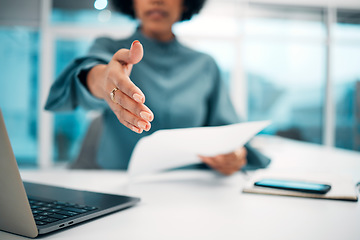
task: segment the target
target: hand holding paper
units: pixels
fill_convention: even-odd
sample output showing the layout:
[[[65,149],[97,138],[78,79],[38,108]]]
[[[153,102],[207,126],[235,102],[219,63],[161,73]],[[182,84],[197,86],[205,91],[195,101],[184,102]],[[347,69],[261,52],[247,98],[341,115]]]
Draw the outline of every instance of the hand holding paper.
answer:
[[[198,155],[198,156],[201,160],[201,161],[213,169],[223,174],[224,175],[230,175],[238,171],[246,165],[247,161],[247,151],[245,147],[242,146],[229,153],[216,155],[217,156],[206,156]]]
[[[217,127],[205,127],[167,130],[160,130],[140,140],[135,147],[130,161],[128,170],[130,175],[137,175],[145,173],[151,173],[172,168],[200,162],[198,155],[214,156],[220,154],[229,153],[240,147],[250,140],[253,136],[270,124],[270,121],[261,121],[257,122],[251,122],[241,123]]]

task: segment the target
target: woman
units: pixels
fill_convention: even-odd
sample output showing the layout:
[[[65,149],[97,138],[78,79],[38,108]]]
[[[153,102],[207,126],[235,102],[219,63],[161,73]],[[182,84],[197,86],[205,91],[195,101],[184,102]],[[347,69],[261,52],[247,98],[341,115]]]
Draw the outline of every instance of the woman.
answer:
[[[97,161],[100,167],[114,169],[126,169],[134,146],[140,138],[160,129],[223,125],[234,123],[239,121],[230,100],[226,87],[220,78],[219,68],[210,56],[190,49],[179,43],[172,31],[173,23],[189,19],[203,7],[204,0],[197,1],[191,0],[119,0],[112,3],[122,12],[140,20],[140,24],[134,34],[127,39],[115,40],[108,38],[100,38],[96,40],[86,57],[76,59],[59,77],[53,85],[45,108],[54,111],[74,109],[78,106],[88,109],[103,110],[103,131],[98,152]],[[247,151],[245,147],[240,147],[235,152],[216,156],[199,156],[204,163],[223,174],[229,175],[245,166]]]

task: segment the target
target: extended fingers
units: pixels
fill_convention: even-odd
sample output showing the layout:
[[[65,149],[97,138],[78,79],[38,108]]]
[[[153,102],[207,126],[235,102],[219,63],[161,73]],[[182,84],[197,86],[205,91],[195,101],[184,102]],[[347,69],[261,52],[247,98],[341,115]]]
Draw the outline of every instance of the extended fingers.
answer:
[[[107,95],[106,99],[109,105],[121,123],[130,129],[138,133],[142,133],[142,130],[148,131],[151,127],[150,122],[153,120],[154,116],[152,112],[148,107],[144,105],[145,97],[141,91],[128,77],[123,74],[119,74],[116,79],[110,82],[107,88]]]
[[[109,103],[110,108],[111,108],[120,122],[127,127],[133,131],[138,133],[142,133],[143,130],[148,131],[150,130],[151,126],[150,122],[134,114],[133,113],[117,103],[111,102],[112,103]]]
[[[121,106],[127,110],[131,112],[137,116],[142,118],[147,121],[151,122],[152,121],[154,117],[152,111],[145,105],[136,101],[132,98],[120,91],[118,91],[114,96],[114,101]]]
[[[119,121],[132,130],[134,131],[135,126],[135,132],[139,132],[136,128],[143,129],[141,130],[149,131],[151,127],[150,123],[154,118],[152,111],[146,106],[142,103],[131,98],[126,94],[120,90],[113,91],[113,98],[111,98],[109,94],[108,101],[109,105],[119,120]],[[123,123],[124,120],[128,125]],[[128,127],[129,124],[133,125],[130,127]]]

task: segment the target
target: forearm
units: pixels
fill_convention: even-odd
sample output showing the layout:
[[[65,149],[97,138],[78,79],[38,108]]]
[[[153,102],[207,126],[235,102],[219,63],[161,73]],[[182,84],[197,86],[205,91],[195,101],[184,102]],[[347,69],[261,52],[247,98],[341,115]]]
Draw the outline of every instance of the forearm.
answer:
[[[88,72],[86,80],[86,83],[89,90],[92,95],[100,99],[104,99],[103,93],[102,86],[101,84],[105,77],[106,64],[100,64],[95,66]]]
[[[92,110],[97,109],[102,109],[107,106],[106,102],[101,99],[94,96],[89,90],[87,83],[87,74],[93,67],[103,63],[97,59],[87,57],[83,57],[75,60],[70,63],[57,78],[52,85],[45,107],[46,110],[53,111],[67,111],[72,110],[79,106],[84,107],[82,108]],[[86,72],[87,73],[82,76],[81,74]]]

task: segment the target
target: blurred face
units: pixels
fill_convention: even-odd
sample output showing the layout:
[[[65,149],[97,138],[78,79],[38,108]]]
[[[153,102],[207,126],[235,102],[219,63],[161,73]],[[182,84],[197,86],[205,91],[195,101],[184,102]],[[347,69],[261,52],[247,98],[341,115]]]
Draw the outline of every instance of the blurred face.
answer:
[[[184,9],[183,4],[183,0],[133,0],[134,5],[134,9],[136,16],[141,22],[142,30],[145,35],[156,38],[160,40],[169,40],[168,38],[173,36],[171,30],[172,26],[175,22],[179,21],[182,15]]]

